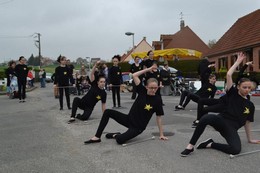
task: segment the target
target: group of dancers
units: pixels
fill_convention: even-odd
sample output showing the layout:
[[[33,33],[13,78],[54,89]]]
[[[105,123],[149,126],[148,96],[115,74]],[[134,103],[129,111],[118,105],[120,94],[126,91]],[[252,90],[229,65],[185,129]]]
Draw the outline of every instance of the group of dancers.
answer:
[[[99,70],[102,65],[100,61],[96,62],[92,69],[90,76],[91,88],[83,98],[75,97],[72,104],[72,109],[70,106],[68,91],[69,81],[71,75],[65,64],[66,57],[60,57],[59,61],[61,65],[55,69],[56,79],[54,84],[58,84],[60,91],[60,109],[63,109],[63,90],[64,88],[67,101],[68,108],[73,110],[71,116],[69,123],[75,122],[75,118],[82,120],[87,120],[90,116],[97,102],[101,101],[101,105],[103,114],[95,135],[83,143],[88,144],[101,142],[101,136],[110,118],[128,129],[124,132],[115,132],[106,134],[106,138],[111,139],[115,139],[118,144],[123,144],[129,140],[139,135],[144,131],[152,116],[155,112],[159,133],[159,139],[164,140],[169,139],[163,134],[162,117],[164,114],[162,97],[158,92],[162,83],[156,79],[158,67],[154,60],[150,58],[146,60],[146,68],[139,70],[133,71],[132,77],[134,84],[134,94],[131,98],[135,100],[128,114],[122,113],[114,109],[106,109],[106,103],[107,95],[105,89],[107,79]],[[244,125],[247,137],[249,143],[258,144],[260,140],[253,140],[251,134],[251,128],[250,124],[254,121],[254,113],[255,109],[254,105],[250,100],[249,94],[255,86],[253,81],[246,77],[239,77],[234,86],[232,76],[237,67],[246,59],[246,54],[242,52],[238,52],[236,61],[226,74],[226,86],[225,88],[226,94],[218,99],[214,99],[216,88],[215,84],[216,80],[216,76],[211,74],[209,70],[213,65],[209,63],[205,63],[200,70],[203,76],[201,76],[202,87],[195,93],[184,91],[181,96],[179,105],[174,108],[177,110],[183,110],[190,100],[198,103],[197,118],[193,123],[195,130],[190,141],[185,150],[181,152],[181,156],[185,157],[194,151],[194,147],[207,125],[209,125],[216,129],[226,141],[226,144],[220,144],[211,139],[206,140],[198,145],[196,149],[211,148],[230,154],[238,154],[241,150],[241,142],[237,131]],[[121,57],[117,55],[112,58],[113,64],[111,75],[110,84],[112,88],[113,106],[116,107],[116,94],[117,96],[117,106],[121,108],[120,99],[121,70],[118,66]],[[83,114],[76,114],[78,108],[83,109]],[[149,51],[147,55],[152,57],[153,52]],[[219,114],[213,114],[208,112],[215,112]]]

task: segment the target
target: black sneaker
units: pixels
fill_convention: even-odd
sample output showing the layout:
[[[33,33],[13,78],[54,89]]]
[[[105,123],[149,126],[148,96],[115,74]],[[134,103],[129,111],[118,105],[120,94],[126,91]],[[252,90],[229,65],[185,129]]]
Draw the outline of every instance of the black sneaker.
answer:
[[[73,117],[72,116],[68,122],[69,124],[75,122],[75,118]]]
[[[112,138],[115,138],[116,135],[122,134],[120,132],[116,132],[116,133],[107,133],[106,136],[105,136],[107,139],[112,139]],[[115,135],[115,136],[114,135]]]
[[[90,140],[84,142],[84,144],[98,143],[102,142],[101,141],[101,139],[94,140],[90,139]]]
[[[185,150],[181,152],[181,157],[186,157],[195,150],[194,149],[194,148],[190,149],[185,149]]]
[[[177,106],[175,106],[175,110],[184,110],[184,107],[183,107],[179,105]]]
[[[197,149],[203,149],[207,148],[207,145],[214,142],[211,138],[208,139],[202,142],[197,145]]]
[[[195,120],[194,122],[193,120],[192,128],[196,128],[199,123],[199,120]]]

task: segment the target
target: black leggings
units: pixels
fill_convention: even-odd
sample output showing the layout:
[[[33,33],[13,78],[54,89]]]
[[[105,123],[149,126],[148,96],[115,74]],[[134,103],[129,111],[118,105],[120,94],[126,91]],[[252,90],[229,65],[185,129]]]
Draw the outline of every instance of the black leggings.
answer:
[[[182,92],[179,104],[180,105],[184,107],[186,107],[186,106],[190,101],[191,100],[197,103],[200,98],[200,96],[198,96],[198,95],[185,90],[185,91]],[[185,102],[183,101],[185,100]],[[183,103],[184,102],[184,105]]]
[[[18,90],[19,100],[24,99],[25,99],[26,89],[26,80],[24,80],[18,79],[17,83],[18,81]]]
[[[120,124],[128,128],[128,129],[126,132],[116,136],[116,140],[118,144],[123,144],[127,141],[137,136],[143,132],[143,130],[141,130],[134,128],[130,127],[130,122],[127,114],[124,114],[120,112],[114,110],[108,109],[106,109],[102,117],[98,128],[95,136],[99,138],[100,138],[109,120],[110,117]]]
[[[77,110],[77,108],[79,108],[85,111],[83,113],[82,115],[78,114],[76,118],[84,121],[89,119],[89,118],[92,113],[93,109],[91,108],[89,108],[84,105],[82,105],[81,99],[79,97],[75,97],[72,104],[72,112],[71,117],[74,117],[75,118]]]
[[[226,119],[220,115],[208,114],[207,114],[203,116],[199,122],[198,126],[196,128],[190,141],[190,144],[195,145],[201,135],[204,131],[207,125],[210,125],[224,137],[227,143],[228,144],[222,144],[213,142],[211,146],[211,148],[221,151],[228,154],[236,154],[240,153],[241,149],[241,143],[240,138],[237,132],[238,128],[238,127],[237,123],[231,120]]]
[[[225,105],[222,103],[220,99],[208,98],[201,98],[198,100],[197,115],[197,120],[200,120],[202,116],[208,113],[208,112],[212,112],[219,113],[224,110]],[[207,107],[204,107],[204,105],[207,105]]]
[[[112,86],[112,92],[113,104],[115,108],[116,104],[116,96],[117,94],[117,98],[118,106],[121,106],[120,101],[120,86]]]
[[[60,89],[59,87],[59,96],[60,108],[63,108],[63,92],[65,89],[65,94],[67,103],[67,107],[70,108],[70,99],[69,92],[69,88],[62,88],[63,87],[67,87],[65,86],[58,86],[61,87]]]

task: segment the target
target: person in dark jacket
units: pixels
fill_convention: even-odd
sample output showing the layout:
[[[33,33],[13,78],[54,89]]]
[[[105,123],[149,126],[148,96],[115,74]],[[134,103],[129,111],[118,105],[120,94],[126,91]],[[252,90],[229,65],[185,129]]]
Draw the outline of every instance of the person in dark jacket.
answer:
[[[28,68],[26,64],[25,65],[26,61],[27,60],[23,57],[25,56],[21,56],[19,59],[19,63],[15,68],[15,72],[17,76],[18,88],[19,102],[22,103],[20,102],[25,102],[26,93],[26,89],[27,77],[29,69]]]
[[[201,82],[201,86],[202,86],[207,83],[208,83],[208,81],[209,77],[212,72],[211,67],[215,67],[215,64],[211,64],[206,56],[205,58],[203,58],[199,64],[198,68],[198,72]]]
[[[121,67],[118,66],[119,62],[121,58],[120,55],[116,55],[112,58],[113,64],[113,66],[109,69],[108,76],[109,81],[110,85],[108,86],[112,87],[112,93],[113,103],[113,107],[116,107],[116,95],[117,97],[117,101],[118,107],[121,107],[120,92],[120,86],[123,82],[122,77]]]
[[[59,96],[60,110],[63,110],[63,93],[65,90],[65,93],[67,104],[68,109],[71,109],[70,105],[70,101],[69,90],[70,79],[72,79],[72,76],[71,71],[66,65],[66,57],[64,56],[60,56],[57,61],[60,63],[60,66],[56,67],[55,72],[55,77],[54,86],[55,88],[57,83],[59,90]],[[74,85],[73,81],[70,82]]]
[[[130,73],[132,74],[143,69],[142,65],[139,63],[140,59],[141,58],[137,56],[134,58],[134,62],[135,63],[131,64],[130,69]],[[136,97],[136,86],[134,82],[132,82],[133,89],[132,94],[132,95],[131,99],[135,99]],[[143,75],[139,77],[140,79],[140,81],[142,81]]]
[[[12,60],[8,63],[8,67],[5,72],[7,79],[7,94],[9,95],[11,90],[10,88],[11,80],[15,75],[15,70],[16,62]]]

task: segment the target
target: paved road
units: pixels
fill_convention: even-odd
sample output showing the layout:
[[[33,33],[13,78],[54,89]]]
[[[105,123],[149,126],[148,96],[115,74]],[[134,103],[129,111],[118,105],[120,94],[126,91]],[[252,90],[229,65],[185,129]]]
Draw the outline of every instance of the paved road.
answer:
[[[153,140],[125,147],[116,144],[115,140],[109,140],[102,136],[102,143],[84,146],[83,141],[88,139],[94,135],[101,116],[101,107],[99,102],[91,118],[88,122],[77,122],[74,124],[67,124],[70,114],[70,110],[59,111],[58,100],[53,97],[52,87],[49,83],[46,88],[38,88],[28,93],[27,103],[20,103],[16,100],[9,100],[4,96],[0,96],[0,103],[1,107],[0,112],[0,173],[37,173],[48,173],[53,172],[58,173],[71,172],[101,173],[105,172],[112,173],[130,173],[134,172],[143,173],[175,173],[179,172],[183,173],[204,172],[239,172],[259,172],[259,165],[260,153],[250,155],[233,159],[229,159],[228,155],[217,151],[208,149],[204,150],[197,150],[190,156],[186,158],[179,157],[180,152],[184,149],[192,134],[194,129],[191,128],[191,122],[194,120],[196,112],[196,104],[190,103],[185,111],[173,111],[173,107],[178,103],[179,97],[168,96],[163,98],[165,104],[164,129],[167,134],[175,133],[175,136],[170,136],[168,141]],[[158,131],[154,117],[149,124],[145,132],[131,141],[137,141],[149,137]],[[260,145],[247,144],[245,134],[242,130],[240,133],[242,144],[242,152],[250,151],[260,149]],[[122,93],[122,107],[120,111],[127,113],[133,102],[130,98],[130,93]],[[260,120],[259,116],[260,104],[260,97],[252,97],[256,107],[255,122],[252,129],[260,129]],[[224,141],[219,134],[209,127],[200,139],[200,141],[212,136],[215,141]],[[111,120],[104,132],[124,131],[126,129]],[[111,97],[111,93],[108,92],[108,100],[107,107],[111,108],[112,104]],[[260,132],[253,132],[254,137],[260,139]]]

